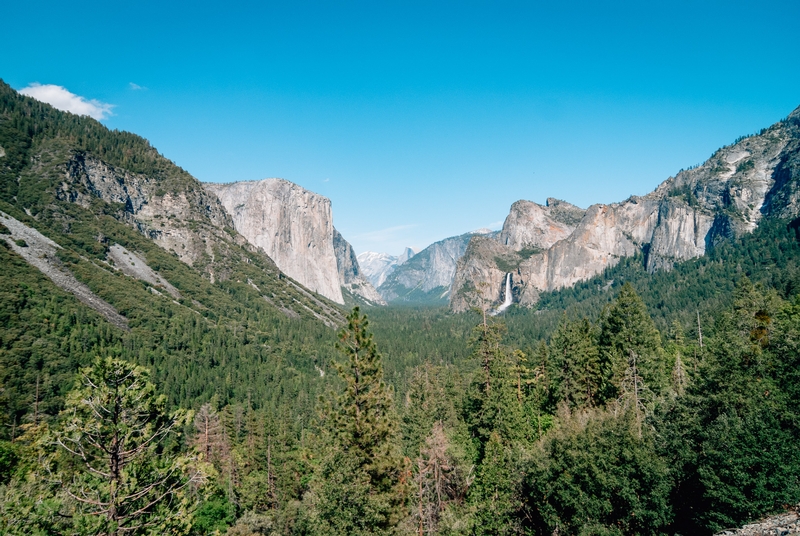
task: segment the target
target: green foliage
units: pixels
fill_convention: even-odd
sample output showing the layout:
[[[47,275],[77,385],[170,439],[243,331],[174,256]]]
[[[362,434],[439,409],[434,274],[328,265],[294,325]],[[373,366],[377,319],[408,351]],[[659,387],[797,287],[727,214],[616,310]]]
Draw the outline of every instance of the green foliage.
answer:
[[[753,160],[748,158],[744,160],[737,164],[736,169],[736,173],[743,173],[754,169],[755,167]]]
[[[58,474],[65,492],[75,509],[75,522],[102,534],[146,534],[156,526],[163,530],[177,530],[190,524],[189,504],[187,497],[188,486],[203,479],[202,473],[190,466],[190,459],[170,452],[169,442],[185,418],[182,413],[167,415],[165,408],[165,397],[157,395],[146,370],[121,360],[98,358],[91,367],[82,372],[81,385],[68,395],[61,425],[54,432],[54,439],[59,448],[56,457],[60,458]]]
[[[715,333],[708,343],[700,369],[686,393],[667,414],[663,423],[664,436],[671,439],[664,448],[673,456],[677,481],[675,499],[676,517],[682,521],[685,530],[719,530],[779,509],[784,504],[793,504],[800,495],[800,456],[796,448],[800,435],[798,423],[800,400],[789,369],[797,364],[798,354],[782,345],[795,332],[796,320],[792,320],[792,305],[782,305],[772,292],[761,291],[744,278],[736,289],[733,307],[721,316]]]
[[[563,401],[572,409],[595,406],[601,399],[601,390],[604,384],[604,379],[596,339],[595,330],[588,320],[571,321],[565,316],[550,340],[549,362],[549,393],[551,397],[549,407],[553,410],[557,404]]]
[[[212,534],[216,531],[225,531],[229,526],[233,525],[236,519],[236,512],[235,505],[230,502],[224,494],[216,494],[203,502],[194,513],[191,534],[202,535]]]
[[[685,184],[679,187],[675,187],[670,190],[667,195],[670,197],[682,200],[691,207],[698,207],[700,204],[694,192],[689,184]]]
[[[482,457],[490,438],[495,434],[506,444],[530,439],[534,435],[524,413],[524,401],[519,395],[512,352],[502,344],[502,337],[506,328],[504,324],[487,320],[475,327],[471,342],[473,349],[473,359],[477,362],[478,366],[465,401],[464,416],[472,435],[477,440]]]
[[[520,521],[516,515],[521,506],[517,493],[519,473],[514,471],[515,461],[507,444],[497,432],[493,432],[485,446],[483,459],[479,467],[477,476],[470,490],[469,500],[475,509],[475,534],[486,535],[514,534],[519,532]]]
[[[384,382],[380,355],[369,331],[367,319],[356,306],[347,318],[347,326],[340,331],[337,347],[348,359],[343,363],[337,362],[336,366],[345,388],[327,412],[327,441],[308,499],[312,507],[311,518],[312,532],[323,534],[368,534],[387,533],[398,523],[403,513],[405,467],[398,448],[398,421],[394,412],[392,392]]]
[[[648,433],[639,440],[633,432],[630,420],[626,415],[616,417],[608,412],[595,412],[585,416],[566,417],[561,427],[545,440],[528,474],[526,483],[527,507],[541,533],[594,534],[612,533],[629,534],[658,534],[665,530],[672,517],[669,501],[670,484],[667,464],[656,452],[655,437]]]
[[[651,389],[659,392],[666,387],[667,374],[659,335],[641,299],[631,284],[624,284],[620,290],[615,300],[604,312],[601,318],[598,340],[601,364],[605,381],[602,387],[602,399],[607,400],[615,398],[620,394],[625,372],[632,357],[636,358],[644,383]]]
[[[0,485],[7,484],[13,475],[16,467],[19,461],[19,457],[18,452],[14,445],[8,442],[0,441]]]
[[[532,256],[544,250],[533,246],[528,246],[519,251],[509,252],[501,256],[495,256],[494,259],[497,268],[504,272],[516,272],[523,261],[528,259]]]

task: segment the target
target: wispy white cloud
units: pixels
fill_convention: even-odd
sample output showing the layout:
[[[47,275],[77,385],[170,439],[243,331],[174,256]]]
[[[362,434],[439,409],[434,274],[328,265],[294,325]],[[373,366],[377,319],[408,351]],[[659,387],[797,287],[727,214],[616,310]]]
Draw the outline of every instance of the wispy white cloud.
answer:
[[[101,121],[111,115],[114,105],[102,102],[94,99],[88,100],[85,98],[72,93],[62,86],[47,84],[33,83],[18,92],[22,94],[43,102],[47,103],[60,110],[70,112],[79,115],[85,115]]]
[[[147,90],[148,88],[137,84],[132,82],[130,82],[129,85],[130,89],[135,91],[138,90]]]
[[[396,238],[397,234],[405,230],[418,227],[418,224],[409,224],[403,225],[395,226],[379,230],[367,232],[356,236],[355,238],[365,241],[383,242],[390,241]]]
[[[322,181],[325,182],[329,182],[330,179],[328,178],[326,178]]]

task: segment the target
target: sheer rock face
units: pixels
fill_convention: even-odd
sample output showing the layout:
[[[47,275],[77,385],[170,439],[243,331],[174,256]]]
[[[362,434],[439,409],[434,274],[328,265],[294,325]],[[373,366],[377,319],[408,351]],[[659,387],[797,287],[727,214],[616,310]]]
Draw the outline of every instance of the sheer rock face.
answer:
[[[217,256],[224,255],[229,242],[244,244],[244,240],[225,232],[226,228],[232,232],[233,222],[215,196],[206,192],[195,179],[187,180],[181,188],[170,191],[163,190],[161,181],[147,176],[116,168],[86,153],[76,151],[67,163],[63,180],[56,188],[56,195],[59,199],[76,203],[86,208],[90,208],[93,197],[121,206],[117,217],[136,228],[165,250],[173,252],[185,263],[206,272],[212,281],[226,277],[224,263],[218,265],[215,261]]]
[[[521,200],[514,203],[504,223],[499,239],[501,244],[508,246],[515,251],[519,251],[525,248],[547,249],[557,242],[569,236],[584,215],[585,211],[566,202],[549,198],[546,205],[542,206],[530,201]]]
[[[275,262],[279,269],[306,287],[340,304],[344,304],[334,245],[334,232],[330,200],[283,179],[267,179],[260,181],[251,181],[222,184],[205,184],[206,189],[216,195],[232,218],[236,230],[246,238],[248,242],[261,249]]]
[[[386,305],[386,303],[378,292],[362,273],[359,266],[359,262],[352,247],[334,227],[333,234],[333,245],[336,256],[339,279],[339,284],[348,291],[366,300],[369,304],[378,305]]]
[[[496,290],[503,288],[505,284],[506,272],[498,267],[497,259],[508,253],[509,248],[490,236],[480,235],[474,235],[469,241],[464,255],[458,260],[452,286],[458,292],[451,292],[450,299],[450,307],[457,312],[467,311],[470,307],[476,307],[489,309],[491,304],[497,301]],[[512,273],[512,285],[519,284],[520,280],[519,273]]]
[[[756,135],[745,138],[719,150],[699,167],[682,171],[662,183],[650,194],[609,205],[592,205],[582,216],[577,224],[572,224],[581,209],[564,203],[557,217],[552,210],[559,204],[550,202],[544,207],[528,201],[518,201],[512,207],[496,246],[482,240],[470,245],[456,272],[450,306],[455,312],[469,308],[469,298],[476,288],[491,289],[486,298],[496,305],[501,299],[505,273],[512,273],[515,303],[533,305],[542,291],[552,291],[592,277],[618,263],[621,258],[645,251],[647,270],[671,269],[674,263],[700,256],[720,241],[753,231],[763,216],[797,217],[800,213],[800,112],[799,107],[789,117]]]

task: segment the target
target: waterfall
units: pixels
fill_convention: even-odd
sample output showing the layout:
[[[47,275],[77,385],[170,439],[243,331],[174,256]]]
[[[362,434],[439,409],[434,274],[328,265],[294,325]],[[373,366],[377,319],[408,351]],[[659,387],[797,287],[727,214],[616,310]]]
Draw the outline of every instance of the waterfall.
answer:
[[[513,300],[511,289],[511,273],[507,273],[505,285],[505,292],[504,301],[497,309],[493,314],[496,315],[502,313],[506,309],[512,304]]]

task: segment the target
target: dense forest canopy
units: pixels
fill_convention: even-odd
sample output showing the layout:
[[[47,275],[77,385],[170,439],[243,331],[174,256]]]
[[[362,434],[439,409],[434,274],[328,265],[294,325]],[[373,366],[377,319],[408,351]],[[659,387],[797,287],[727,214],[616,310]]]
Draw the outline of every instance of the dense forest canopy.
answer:
[[[486,317],[480,311],[455,315],[442,308],[355,308],[336,329],[312,315],[288,314],[253,289],[283,291],[281,275],[266,261],[242,248],[218,281],[163,250],[121,216],[121,208],[101,201],[83,207],[56,195],[60,166],[77,151],[152,179],[165,191],[187,191],[199,185],[137,135],[109,130],[93,120],[59,112],[2,86],[0,92],[0,210],[58,242],[60,263],[128,320],[129,331],[117,328],[27,263],[0,235],[0,532],[11,534],[701,534],[736,525],[800,502],[800,247],[797,221],[765,218],[754,232],[719,244],[705,256],[650,275],[642,257],[632,257],[573,287],[543,294],[535,309],[513,307],[501,317]],[[153,292],[146,283],[109,269],[103,260],[113,242],[139,253],[180,292],[180,300]]]

